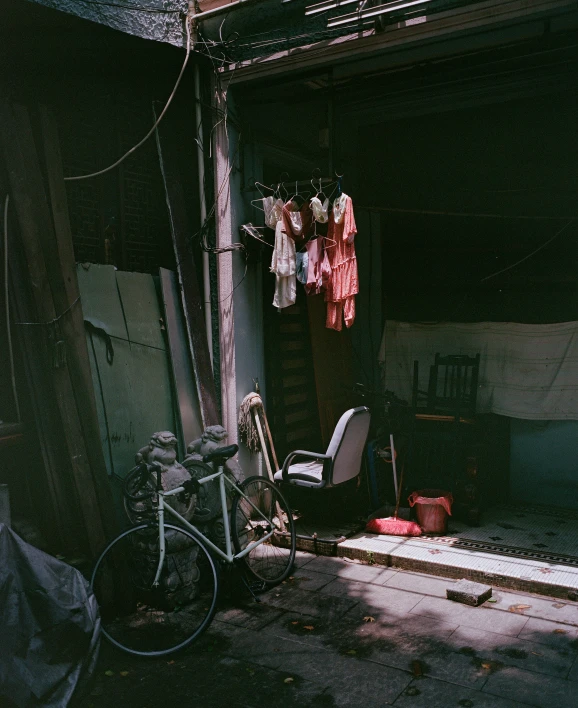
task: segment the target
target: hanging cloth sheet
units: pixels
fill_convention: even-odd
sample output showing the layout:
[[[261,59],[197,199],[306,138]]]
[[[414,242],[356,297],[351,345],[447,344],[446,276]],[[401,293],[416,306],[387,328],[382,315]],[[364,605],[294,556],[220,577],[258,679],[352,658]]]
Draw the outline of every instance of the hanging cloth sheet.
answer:
[[[525,324],[504,322],[416,324],[387,320],[382,341],[379,358],[384,367],[384,386],[406,400],[411,400],[413,360],[419,361],[420,389],[427,390],[427,376],[436,354],[481,354],[477,408],[478,413],[494,413],[514,418],[532,420],[578,420],[578,322],[551,324]]]
[[[359,291],[357,262],[354,244],[354,239],[357,231],[354,217],[352,199],[343,192],[335,201],[329,220],[327,252],[331,269],[331,278],[325,294],[325,299],[327,303],[327,314],[326,327],[341,332],[343,320],[348,328],[353,324],[355,317],[355,296]],[[331,244],[331,240],[335,241],[335,245]]]
[[[270,269],[276,276],[276,281],[273,305],[279,309],[291,306],[295,303],[296,297],[296,255],[295,242],[287,234],[284,229],[283,219],[276,224],[275,244]]]

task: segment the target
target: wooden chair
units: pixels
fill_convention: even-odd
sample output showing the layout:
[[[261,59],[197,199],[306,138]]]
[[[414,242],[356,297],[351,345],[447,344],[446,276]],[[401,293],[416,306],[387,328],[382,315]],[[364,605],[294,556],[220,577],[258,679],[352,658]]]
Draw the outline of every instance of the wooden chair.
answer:
[[[426,466],[430,466],[430,450],[446,450],[445,458],[449,455],[443,466],[450,471],[450,481],[453,493],[460,468],[465,426],[473,426],[475,419],[480,359],[480,353],[472,357],[465,355],[452,355],[442,356],[436,352],[434,363],[430,368],[427,391],[419,390],[419,363],[414,361],[410,439],[408,458],[409,467],[415,458],[415,444],[417,438],[421,439],[428,448],[426,458],[428,462]]]

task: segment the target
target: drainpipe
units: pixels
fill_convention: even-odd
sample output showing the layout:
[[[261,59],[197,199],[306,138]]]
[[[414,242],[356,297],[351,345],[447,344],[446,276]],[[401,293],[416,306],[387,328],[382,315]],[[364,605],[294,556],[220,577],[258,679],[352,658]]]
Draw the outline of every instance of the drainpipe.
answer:
[[[201,225],[204,225],[207,213],[206,207],[205,184],[205,164],[203,148],[203,129],[200,81],[200,73],[198,64],[196,61],[194,66],[195,100],[195,113],[196,127],[195,134],[197,138],[197,153],[200,209]],[[211,299],[210,286],[209,255],[207,251],[203,250],[202,254],[203,276],[203,289],[206,333],[211,364],[213,367],[213,349],[212,326]]]

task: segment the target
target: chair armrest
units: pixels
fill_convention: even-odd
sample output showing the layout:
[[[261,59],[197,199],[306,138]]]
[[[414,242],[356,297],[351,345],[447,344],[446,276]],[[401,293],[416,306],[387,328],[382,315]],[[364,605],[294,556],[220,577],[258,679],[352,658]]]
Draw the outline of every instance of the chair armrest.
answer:
[[[323,461],[324,467],[324,472],[325,472],[327,465],[331,463],[332,457],[325,454],[301,450],[297,450],[290,453],[285,460],[282,469],[282,474],[283,482],[288,483],[289,479],[288,471],[290,466],[296,458],[307,458],[311,460],[318,460]]]

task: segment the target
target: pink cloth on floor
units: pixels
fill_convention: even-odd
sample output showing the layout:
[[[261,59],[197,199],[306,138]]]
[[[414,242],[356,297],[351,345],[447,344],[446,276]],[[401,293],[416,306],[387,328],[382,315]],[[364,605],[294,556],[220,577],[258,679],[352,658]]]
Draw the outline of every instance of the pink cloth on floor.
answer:
[[[330,215],[326,250],[331,268],[331,278],[325,294],[325,299],[327,303],[327,314],[326,327],[340,331],[344,320],[347,327],[351,327],[355,318],[355,303],[354,296],[359,292],[358,273],[354,242],[354,238],[357,232],[351,198],[344,193],[340,199],[344,203],[343,210],[343,217],[338,224],[335,220],[334,210]],[[335,240],[334,245],[330,239]]]

